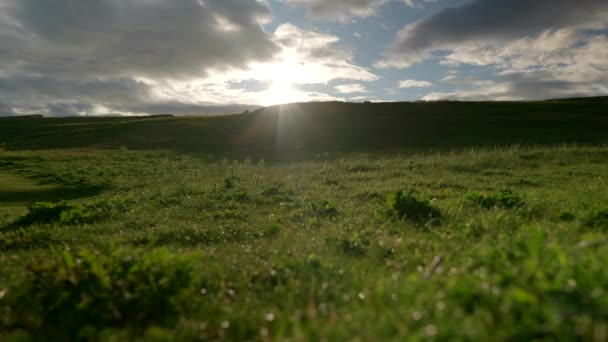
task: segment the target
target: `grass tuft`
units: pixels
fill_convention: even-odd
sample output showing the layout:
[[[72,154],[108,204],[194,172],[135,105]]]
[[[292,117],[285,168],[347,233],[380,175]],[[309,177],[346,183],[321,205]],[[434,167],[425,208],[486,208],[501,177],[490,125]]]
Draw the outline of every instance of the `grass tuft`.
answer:
[[[467,196],[467,200],[472,203],[486,209],[491,209],[497,207],[510,209],[520,207],[524,205],[523,200],[519,196],[515,195],[512,191],[507,189],[508,190],[502,190],[496,193],[491,194],[479,193],[471,193]]]

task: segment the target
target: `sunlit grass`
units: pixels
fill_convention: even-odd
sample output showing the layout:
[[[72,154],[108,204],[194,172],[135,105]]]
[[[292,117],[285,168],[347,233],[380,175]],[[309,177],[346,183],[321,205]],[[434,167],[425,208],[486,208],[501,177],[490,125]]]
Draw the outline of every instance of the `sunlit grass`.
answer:
[[[275,162],[253,158],[235,160],[207,155],[136,151],[77,151],[0,152],[0,160],[13,163],[2,172],[27,176],[29,184],[52,183],[67,187],[83,184],[101,190],[95,196],[68,201],[66,218],[13,225],[17,218],[0,218],[0,339],[23,336],[32,340],[92,338],[141,339],[282,340],[286,339],[329,340],[439,339],[516,340],[563,338],[602,341],[608,320],[608,272],[603,262],[608,252],[606,217],[608,206],[608,150],[604,147],[483,148],[449,153],[387,154],[319,153],[316,157],[293,162]],[[517,205],[507,205],[516,197]]]

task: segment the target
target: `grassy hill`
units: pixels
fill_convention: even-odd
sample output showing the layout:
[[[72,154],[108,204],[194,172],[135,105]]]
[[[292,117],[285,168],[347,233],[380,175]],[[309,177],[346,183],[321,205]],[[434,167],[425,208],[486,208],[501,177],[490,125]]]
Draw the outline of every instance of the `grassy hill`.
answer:
[[[170,149],[180,151],[220,153],[265,154],[281,152],[371,151],[418,150],[431,148],[446,149],[475,146],[525,144],[559,144],[566,143],[599,144],[608,142],[608,104],[600,101],[567,101],[563,102],[530,102],[526,103],[508,102],[486,103],[445,102],[433,103],[381,103],[359,104],[334,102],[293,104],[266,108],[248,114],[209,117],[89,118],[0,118],[0,145],[9,150],[72,148],[95,148]]]
[[[269,107],[254,113],[221,117],[75,118],[0,118],[0,244],[0,341],[286,341],[416,340],[499,341],[558,340],[605,341],[608,335],[608,162],[606,103],[575,101],[526,103],[407,103],[373,104],[319,103]]]

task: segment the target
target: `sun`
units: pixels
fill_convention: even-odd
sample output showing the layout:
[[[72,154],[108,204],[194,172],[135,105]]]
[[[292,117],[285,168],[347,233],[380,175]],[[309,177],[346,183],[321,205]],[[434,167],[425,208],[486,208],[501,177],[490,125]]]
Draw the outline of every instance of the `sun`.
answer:
[[[261,101],[264,106],[268,106],[284,104],[290,103],[297,102],[302,100],[302,93],[296,89],[294,87],[293,83],[285,80],[276,80],[272,82],[267,90],[263,91],[261,98]]]
[[[258,66],[256,72],[264,77],[269,83],[268,88],[260,94],[261,104],[266,106],[290,103],[295,102],[306,101],[305,93],[297,89],[295,85],[309,83],[309,78],[311,77],[307,71],[306,67],[290,56],[286,55],[283,59],[275,61],[274,63],[266,63]]]

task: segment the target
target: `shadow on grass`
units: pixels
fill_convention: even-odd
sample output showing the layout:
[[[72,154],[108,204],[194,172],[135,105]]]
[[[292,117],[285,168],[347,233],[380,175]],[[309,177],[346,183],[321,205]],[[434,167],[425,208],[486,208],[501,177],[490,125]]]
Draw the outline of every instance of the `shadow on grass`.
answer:
[[[83,198],[95,196],[101,193],[103,189],[99,186],[84,183],[74,184],[43,184],[37,179],[22,176],[15,172],[0,170],[0,207],[13,206],[26,206],[35,202],[56,202]]]
[[[7,204],[21,204],[26,205],[35,202],[52,202],[78,199],[95,196],[101,193],[102,189],[97,186],[83,185],[85,186],[71,187],[56,187],[52,188],[42,187],[39,189],[35,189],[8,191],[4,191],[0,192],[0,206]]]

